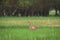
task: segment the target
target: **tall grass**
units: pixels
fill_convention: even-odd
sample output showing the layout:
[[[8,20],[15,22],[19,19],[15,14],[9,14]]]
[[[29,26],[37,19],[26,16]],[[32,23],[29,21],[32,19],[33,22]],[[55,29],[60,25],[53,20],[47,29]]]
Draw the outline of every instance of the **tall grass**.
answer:
[[[56,17],[52,16],[53,17],[48,16],[50,17],[0,17],[0,40],[60,40],[60,17]],[[29,21],[31,21],[29,22],[33,25],[39,26],[40,27],[36,30],[31,30],[28,28],[29,24],[28,20]]]
[[[59,36],[60,38],[60,33],[59,29],[60,31],[60,27],[52,27],[54,28],[50,27],[42,27],[36,30],[30,30],[27,28],[22,29],[24,28],[0,28],[0,40],[60,40]]]

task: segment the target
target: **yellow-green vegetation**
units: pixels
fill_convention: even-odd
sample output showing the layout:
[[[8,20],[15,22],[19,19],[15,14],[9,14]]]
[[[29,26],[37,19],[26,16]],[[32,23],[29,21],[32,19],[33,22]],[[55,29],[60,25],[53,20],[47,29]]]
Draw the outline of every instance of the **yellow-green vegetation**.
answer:
[[[0,26],[28,26],[29,24],[30,23],[27,21],[31,21],[30,22],[32,25],[43,26],[60,26],[60,21],[56,19],[54,20],[50,19],[52,20],[48,19],[46,20],[2,20],[0,22]]]
[[[4,17],[3,19],[3,16],[0,20],[0,26],[28,26],[29,25],[29,21],[32,25],[43,26],[58,26],[56,27],[60,26],[60,17]]]

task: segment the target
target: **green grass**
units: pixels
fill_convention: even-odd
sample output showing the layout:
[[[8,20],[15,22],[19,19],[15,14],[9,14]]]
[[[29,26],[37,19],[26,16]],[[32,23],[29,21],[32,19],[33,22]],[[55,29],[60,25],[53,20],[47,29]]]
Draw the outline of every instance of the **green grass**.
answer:
[[[37,30],[30,30],[27,28],[0,28],[0,40],[60,40],[60,30],[59,32],[60,28],[60,27],[55,28],[57,27],[42,27]]]
[[[54,19],[52,18],[56,19],[59,19],[60,21],[60,16],[45,16],[41,17],[43,16],[38,17],[32,16],[34,17],[0,17],[0,20],[41,20],[50,19]]]
[[[50,16],[46,17],[0,17],[0,40],[60,40],[60,17]],[[31,30],[28,28],[29,24],[28,22],[29,20],[31,24],[34,25],[38,26],[40,27],[36,30]]]

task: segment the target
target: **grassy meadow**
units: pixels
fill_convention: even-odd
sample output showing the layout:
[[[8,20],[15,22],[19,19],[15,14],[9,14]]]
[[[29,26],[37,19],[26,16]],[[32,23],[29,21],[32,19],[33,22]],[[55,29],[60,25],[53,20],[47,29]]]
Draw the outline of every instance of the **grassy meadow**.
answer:
[[[42,17],[0,17],[0,40],[60,40],[60,17],[58,16],[52,16],[44,17],[40,16]],[[29,22],[33,25],[40,27],[36,30],[31,30],[27,27],[29,27]]]

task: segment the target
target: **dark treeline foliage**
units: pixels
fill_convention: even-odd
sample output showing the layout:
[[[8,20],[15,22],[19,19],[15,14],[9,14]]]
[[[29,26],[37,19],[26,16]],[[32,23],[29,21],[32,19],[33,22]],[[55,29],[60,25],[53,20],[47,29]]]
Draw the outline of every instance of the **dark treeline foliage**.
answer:
[[[59,11],[60,13],[60,0],[0,0],[0,16],[48,16],[49,15],[49,11],[53,9],[56,10],[56,13],[54,14],[58,15],[57,11]]]

